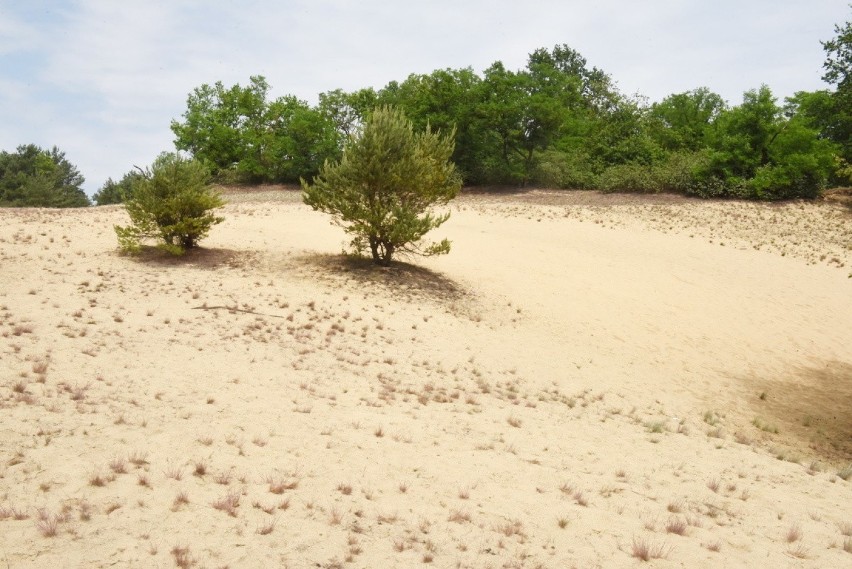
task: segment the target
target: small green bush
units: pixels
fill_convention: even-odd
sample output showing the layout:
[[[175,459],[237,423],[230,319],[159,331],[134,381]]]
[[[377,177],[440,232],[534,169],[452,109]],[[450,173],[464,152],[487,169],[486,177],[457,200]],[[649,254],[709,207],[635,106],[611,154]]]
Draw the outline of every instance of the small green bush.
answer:
[[[348,140],[340,162],[326,162],[311,184],[303,180],[303,201],[315,210],[331,214],[335,224],[342,226],[353,237],[351,244],[353,252],[360,255],[369,249],[376,264],[387,266],[395,253],[434,255],[449,253],[451,243],[445,239],[436,243],[421,246],[420,241],[426,233],[444,223],[449,217],[449,213],[433,214],[433,206],[446,204],[459,193],[461,180],[450,158],[454,149],[453,134],[433,133],[429,128],[417,133],[403,112],[392,107],[379,107],[368,117],[359,135]]]
[[[548,150],[541,154],[532,175],[532,182],[546,186],[564,189],[585,189],[597,187],[597,175],[592,161],[588,153],[581,151],[564,152],[552,150]]]
[[[154,239],[158,241],[158,247],[174,255],[181,255],[188,249],[196,247],[199,241],[207,235],[212,226],[223,221],[222,217],[215,216],[211,211],[225,204],[209,183],[210,175],[206,167],[197,160],[183,157],[174,153],[163,153],[154,162],[152,166],[133,182],[132,198],[124,205],[132,223],[127,227],[115,226],[120,249],[128,253],[140,252],[142,239]]]
[[[649,165],[633,162],[609,167],[599,176],[598,187],[602,192],[628,192],[649,193],[672,192],[687,193],[701,178],[701,172],[706,169],[708,158],[706,152],[700,151],[695,152],[683,151],[667,153],[662,159]]]

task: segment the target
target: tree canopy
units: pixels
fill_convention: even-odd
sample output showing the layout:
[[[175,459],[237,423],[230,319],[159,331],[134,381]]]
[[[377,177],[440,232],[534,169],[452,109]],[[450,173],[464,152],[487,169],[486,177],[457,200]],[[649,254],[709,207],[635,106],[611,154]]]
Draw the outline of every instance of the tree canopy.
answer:
[[[46,150],[32,144],[18,146],[15,153],[0,152],[0,206],[29,207],[83,207],[91,204],[82,187],[85,180],[76,167],[67,160],[64,153],[55,147]]]
[[[339,134],[332,116],[292,96],[281,97],[272,101],[268,100],[269,85],[263,76],[252,76],[248,86],[235,85],[227,89],[220,81],[212,86],[205,84],[197,88],[189,95],[183,121],[172,121],[171,128],[176,136],[175,145],[178,150],[189,151],[197,159],[207,164],[213,174],[230,176],[233,181],[252,183],[271,182],[297,182],[301,177],[315,174],[325,159],[336,157],[339,149]]]
[[[566,188],[596,188],[608,191],[678,191],[700,196],[775,199],[817,196],[828,183],[852,184],[852,23],[835,27],[835,37],[822,43],[825,50],[824,80],[835,89],[798,93],[780,103],[766,85],[745,92],[741,103],[732,105],[707,87],[700,86],[650,104],[644,97],[623,95],[607,72],[590,65],[580,53],[565,44],[533,50],[523,69],[511,70],[498,60],[479,73],[470,68],[440,69],[427,74],[414,74],[378,89],[366,88],[348,92],[338,89],[321,93],[315,107],[290,95],[270,100],[267,80],[255,75],[248,86],[203,85],[189,94],[183,120],[172,122],[176,146],[206,163],[222,181],[289,182],[316,175],[326,160],[337,161],[348,140],[361,132],[372,109],[389,105],[403,111],[415,130],[430,128],[456,134],[451,158],[467,185],[545,185]]]

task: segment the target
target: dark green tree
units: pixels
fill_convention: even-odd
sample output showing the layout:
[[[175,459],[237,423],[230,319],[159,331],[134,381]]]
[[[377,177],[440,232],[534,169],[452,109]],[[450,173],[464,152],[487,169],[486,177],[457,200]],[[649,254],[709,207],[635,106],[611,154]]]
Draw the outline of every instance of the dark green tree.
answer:
[[[93,200],[97,206],[122,203],[132,198],[134,183],[138,180],[143,177],[143,173],[137,170],[133,170],[128,172],[117,182],[109,178],[99,190],[93,196]]]
[[[530,157],[529,150],[531,143],[526,137],[527,133],[525,129],[527,96],[529,85],[529,77],[524,73],[507,70],[499,60],[484,71],[484,76],[480,89],[481,94],[477,112],[480,131],[485,135],[482,140],[483,180],[488,183],[523,183],[528,176],[527,166],[531,166],[530,161],[524,162]]]
[[[196,247],[199,241],[206,236],[214,225],[222,222],[224,218],[213,215],[213,211],[225,204],[209,183],[210,175],[206,166],[196,159],[183,157],[175,153],[162,153],[154,162],[150,169],[146,169],[133,183],[132,198],[124,203],[131,222],[129,226],[115,226],[120,248],[127,253],[139,253],[143,239],[153,239],[160,242],[157,246],[172,254],[181,255],[188,249]]]
[[[218,81],[214,86],[202,85],[189,95],[182,122],[172,121],[171,128],[176,136],[175,143],[177,149],[188,151],[196,158],[209,165],[212,173],[227,180],[229,176],[248,183],[277,182],[297,182],[300,177],[315,174],[324,160],[336,157],[339,153],[339,137],[333,117],[319,109],[313,109],[305,102],[290,95],[268,102],[269,85],[263,76],[253,76],[248,87],[237,85],[227,89]]]
[[[702,182],[692,191],[700,195],[715,195],[766,199],[815,198],[821,192],[834,166],[835,145],[819,137],[819,133],[808,125],[807,119],[798,115],[786,116],[767,86],[763,86],[759,89],[746,92],[742,104],[722,112],[708,135],[711,152],[709,165]]]
[[[722,97],[703,87],[691,91],[670,95],[661,101],[652,105],[648,116],[649,130],[652,137],[664,150],[675,151],[685,150],[696,151],[706,146],[705,136],[710,127],[726,106]]]
[[[455,130],[455,148],[452,159],[464,177],[474,182],[479,165],[481,132],[477,130],[475,113],[480,101],[478,88],[482,80],[470,68],[437,70],[427,75],[411,74],[402,84],[392,83],[378,93],[379,104],[393,106],[403,111],[412,123],[416,131],[428,127],[445,132]]]
[[[233,169],[247,157],[259,162],[263,147],[257,144],[265,129],[265,116],[269,86],[263,76],[251,76],[250,85],[243,87],[237,84],[227,90],[221,82],[217,82],[212,86],[204,84],[194,90],[187,98],[187,109],[184,113],[182,122],[172,121],[171,128],[176,137],[175,145],[178,150],[188,151],[197,159],[208,164],[213,174]]]
[[[0,152],[0,206],[27,207],[85,207],[91,203],[81,187],[85,180],[76,167],[67,160],[64,153],[55,147],[48,150],[31,144],[18,146],[16,153]]]
[[[319,101],[318,110],[332,123],[339,134],[340,145],[351,136],[357,133],[365,118],[377,105],[378,96],[372,88],[365,88],[352,93],[347,93],[340,89],[319,94]]]
[[[326,159],[333,158],[339,155],[339,136],[331,119],[323,115],[320,110],[311,108],[307,103],[292,96],[284,96],[268,104],[263,120],[265,126],[261,129],[248,130],[244,135],[244,147],[248,150],[235,169],[246,179],[255,182],[298,182],[301,177],[314,175]]]
[[[825,131],[831,139],[839,144],[841,157],[845,163],[843,167],[847,169],[852,169],[852,125],[852,21],[848,21],[842,26],[836,24],[835,29],[836,37],[822,44],[826,53],[826,60],[823,66],[825,73],[822,79],[835,87],[835,91],[831,94],[832,110]],[[852,179],[848,179],[845,183],[852,183]]]
[[[443,205],[456,196],[461,186],[461,180],[450,158],[453,150],[452,134],[445,135],[429,130],[416,132],[402,111],[388,107],[380,107],[368,116],[360,133],[345,144],[340,162],[326,162],[311,184],[303,180],[303,200],[314,209],[332,215],[334,222],[352,236],[351,248],[359,254],[369,249],[375,263],[388,266],[395,254],[404,252],[425,255],[449,253],[450,243],[446,240],[425,246],[417,244],[427,232],[439,226],[449,218],[449,213],[436,215],[432,211],[433,205]]]

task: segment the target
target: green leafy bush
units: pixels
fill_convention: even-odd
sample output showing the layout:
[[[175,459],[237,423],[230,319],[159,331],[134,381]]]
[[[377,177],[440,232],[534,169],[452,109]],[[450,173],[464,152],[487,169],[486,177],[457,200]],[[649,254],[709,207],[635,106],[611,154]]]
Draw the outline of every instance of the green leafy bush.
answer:
[[[152,166],[132,183],[133,197],[124,204],[132,224],[125,227],[115,226],[120,248],[127,253],[140,252],[142,239],[154,239],[160,242],[157,246],[172,254],[181,255],[187,249],[196,247],[199,241],[206,236],[213,225],[222,222],[224,218],[215,216],[211,211],[225,204],[209,183],[210,175],[206,167],[197,160],[186,158],[174,153],[163,153],[154,162]]]
[[[332,215],[335,222],[353,236],[351,247],[359,255],[369,247],[375,264],[389,265],[395,252],[404,252],[431,255],[448,253],[451,245],[447,239],[421,248],[418,243],[427,232],[445,222],[450,214],[432,215],[432,205],[448,203],[460,191],[461,181],[450,158],[453,151],[453,136],[430,132],[428,128],[423,132],[415,133],[411,124],[402,112],[390,107],[382,107],[374,111],[367,119],[359,136],[352,139],[345,145],[341,162],[326,162],[312,184],[302,181],[304,202],[312,208]]]
[[[596,187],[597,183],[597,176],[594,170],[594,165],[588,153],[581,150],[567,152],[548,150],[539,156],[533,175],[533,182],[547,186],[566,189],[586,189]]]
[[[636,163],[629,163],[610,166],[599,176],[598,187],[602,192],[622,192],[655,193],[660,191],[659,185],[650,166]]]

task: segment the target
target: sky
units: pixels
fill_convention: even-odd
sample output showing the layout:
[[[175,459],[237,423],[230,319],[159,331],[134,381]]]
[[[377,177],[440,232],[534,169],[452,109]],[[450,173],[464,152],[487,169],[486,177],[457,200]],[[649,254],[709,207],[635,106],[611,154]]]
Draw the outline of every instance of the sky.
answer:
[[[203,83],[248,84],[251,75],[264,75],[271,87],[271,98],[292,94],[315,105],[319,93],[339,88],[348,91],[400,81],[413,73],[429,73],[437,69],[470,67],[479,74],[493,62],[502,61],[508,69],[521,70],[533,50],[566,44],[611,76],[624,95],[640,94],[654,103],[671,94],[706,86],[732,104],[741,102],[743,92],[767,84],[780,99],[798,91],[828,88],[821,80],[825,54],[820,42],[835,37],[834,26],[852,19],[850,0],[433,0],[407,1],[351,0],[0,0],[0,150],[14,152],[18,145],[33,143],[45,148],[57,146],[87,179],[84,188],[91,195],[110,177],[118,179],[135,166],[148,166],[160,152],[174,149],[170,123],[185,111],[187,95]]]

